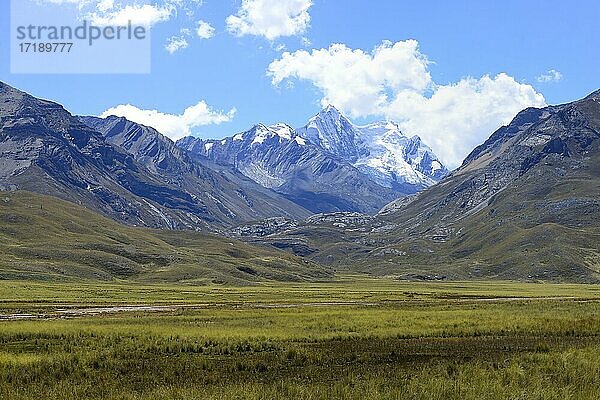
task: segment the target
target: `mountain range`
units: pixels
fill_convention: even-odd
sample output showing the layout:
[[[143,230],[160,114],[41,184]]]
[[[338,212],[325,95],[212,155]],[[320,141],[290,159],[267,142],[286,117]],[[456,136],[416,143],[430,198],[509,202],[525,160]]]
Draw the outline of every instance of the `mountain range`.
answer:
[[[374,216],[351,213],[323,214],[312,216],[300,223],[286,220],[275,225],[268,221],[236,227],[232,234],[254,241],[288,249],[324,264],[381,275],[423,279],[507,279],[557,281],[599,282],[600,276],[600,90],[579,101],[540,109],[530,108],[522,111],[506,126],[500,128],[468,155],[461,166],[442,181],[419,193],[390,203]]]
[[[281,215],[296,218],[307,217],[310,212],[270,190],[264,188],[232,169],[192,160],[171,141],[153,129],[121,119],[77,118],[56,103],[36,98],[4,84],[0,84],[0,186],[5,189],[21,189],[54,196],[88,207],[114,219],[131,225],[175,229],[217,230],[240,222]]]
[[[374,213],[390,201],[430,186],[444,177],[448,172],[429,147],[424,144],[418,136],[408,137],[403,134],[395,123],[383,121],[364,126],[355,126],[333,106],[328,106],[314,117],[303,127],[295,130],[286,124],[280,123],[272,126],[256,125],[249,130],[220,140],[207,140],[191,137],[183,138],[177,142],[178,146],[187,150],[198,159],[208,159],[220,164],[229,165],[256,182],[279,193],[314,213],[342,211]]]
[[[175,143],[152,128],[118,117],[76,117],[54,102],[36,98],[0,82],[0,189],[17,193],[5,197],[0,222],[6,256],[0,260],[0,276],[47,275],[58,270],[61,276],[137,277],[143,279],[193,280],[211,276],[218,281],[277,279],[319,279],[329,277],[331,269],[391,276],[403,279],[504,279],[587,282],[600,282],[600,90],[569,104],[522,110],[508,125],[501,127],[467,156],[460,167],[450,173],[418,136],[406,136],[394,122],[382,121],[363,126],[355,125],[330,105],[296,130],[283,123],[270,126],[259,124],[247,131],[215,141],[188,137]],[[165,249],[158,261],[152,248],[126,240],[140,228],[123,227],[129,233],[119,236],[98,228],[103,223],[97,213],[126,225],[162,229],[142,236]],[[72,239],[55,243],[61,254],[43,253],[34,231],[55,232],[44,237],[54,244],[62,229]],[[67,207],[47,196],[57,197],[79,206],[66,215],[60,209]],[[202,241],[213,243],[209,262]],[[68,260],[68,271],[59,266],[62,259]],[[291,265],[294,273],[276,273]],[[210,237],[192,231],[218,232]],[[94,229],[103,239],[93,239]]]

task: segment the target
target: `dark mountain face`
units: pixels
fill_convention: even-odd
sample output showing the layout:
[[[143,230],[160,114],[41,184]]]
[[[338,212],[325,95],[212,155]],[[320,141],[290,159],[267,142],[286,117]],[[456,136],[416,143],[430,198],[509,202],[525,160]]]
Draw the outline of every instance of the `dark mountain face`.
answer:
[[[304,245],[315,259],[340,266],[352,264],[359,270],[408,278],[443,279],[499,278],[504,279],[594,282],[600,281],[600,159],[600,97],[597,92],[580,101],[541,109],[527,109],[517,115],[511,123],[495,132],[469,155],[461,167],[444,180],[418,194],[389,203],[377,216],[361,220],[346,214],[320,216],[316,224],[313,217],[284,234],[275,232],[259,239],[293,249]],[[261,228],[254,227],[253,232],[260,232]]]
[[[205,205],[186,193],[161,182],[123,150],[106,143],[101,135],[78,120],[56,103],[37,99],[2,83],[0,89],[0,185],[5,189],[22,189],[52,195],[81,204],[129,224],[162,227],[203,227],[198,223],[201,217],[208,216]]]
[[[178,141],[178,145],[196,155],[222,164],[231,165],[246,176],[265,187],[273,189],[300,205],[314,212],[334,212],[338,211],[374,213],[390,201],[404,195],[416,192],[435,183],[448,173],[428,147],[424,145],[418,137],[409,138],[403,135],[395,124],[386,122],[360,127],[354,125],[333,107],[329,106],[311,119],[305,127],[295,130],[284,124],[268,126],[260,124],[245,132],[220,140],[203,140],[189,137]]]
[[[104,119],[93,117],[81,117],[82,121],[102,133],[109,143],[123,148],[139,162],[166,182],[185,191],[194,197],[202,199],[218,223],[224,226],[257,219],[279,216],[291,218],[303,218],[310,215],[309,211],[288,200],[269,189],[262,187],[238,172],[234,169],[213,163],[209,160],[193,159],[188,152],[176,146],[175,143],[152,128],[129,121],[125,118],[111,117]]]
[[[298,217],[310,214],[292,203],[229,171],[215,171],[195,163],[185,164],[185,155],[172,143],[152,130],[133,126],[122,121],[109,121],[113,131],[110,140],[128,147],[136,156],[129,154],[124,148],[110,143],[95,129],[85,124],[55,103],[38,99],[1,83],[0,88],[0,188],[5,189],[20,189],[56,196],[85,206],[119,221],[134,225],[176,229],[212,229],[235,224],[246,220],[269,217],[276,213]],[[265,214],[249,203],[273,203]],[[277,208],[277,201],[290,207],[289,213]],[[184,178],[194,176],[189,189],[184,185]],[[267,196],[252,196],[264,191]],[[120,126],[124,133],[118,134]]]
[[[166,171],[174,173],[181,173],[192,169],[192,164],[185,165],[179,161],[184,161],[186,155],[169,141],[152,128],[134,123],[126,119],[113,116],[104,119],[96,117],[85,116],[78,118],[85,124],[103,135],[106,141],[124,149],[138,161],[154,172],[159,171]]]

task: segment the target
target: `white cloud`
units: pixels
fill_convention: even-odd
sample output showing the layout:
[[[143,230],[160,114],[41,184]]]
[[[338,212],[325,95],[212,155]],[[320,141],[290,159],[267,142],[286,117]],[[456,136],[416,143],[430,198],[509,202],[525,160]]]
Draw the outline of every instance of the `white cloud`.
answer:
[[[92,24],[100,26],[114,25],[125,26],[130,20],[133,25],[142,25],[150,27],[158,23],[165,22],[169,20],[177,14],[178,9],[183,8],[188,8],[192,5],[198,6],[202,4],[196,0],[36,0],[52,4],[61,5],[69,4],[78,6],[81,18],[89,20]]]
[[[273,40],[279,37],[286,36],[293,36],[305,32],[309,25],[310,17],[308,11],[312,4],[312,0],[242,0],[242,4],[235,15],[228,16],[226,20],[228,31],[238,36],[250,35],[263,36],[269,40]]]
[[[165,47],[166,50],[171,54],[189,47],[188,38],[192,38],[192,31],[188,28],[181,28],[180,31],[180,35],[175,35],[168,38]],[[203,21],[199,21],[196,33],[200,38],[208,39],[214,35],[214,28],[207,23]]]
[[[92,24],[100,26],[124,26],[130,22],[135,25],[142,25],[150,28],[159,23],[167,22],[181,13],[192,19],[197,9],[203,4],[202,0],[33,0],[52,4],[77,6],[80,18],[88,20]],[[178,35],[174,35],[167,39],[166,50],[172,54],[189,46],[189,40],[192,36],[192,29],[183,27]],[[199,20],[194,28],[196,33],[199,38],[207,39],[213,36],[215,30],[207,21]]]
[[[321,105],[332,104],[353,117],[381,116],[396,120],[408,135],[418,134],[450,168],[456,167],[474,146],[484,141],[498,127],[509,122],[519,110],[531,106],[545,106],[545,98],[529,85],[520,83],[503,72],[493,77],[465,78],[454,84],[438,85],[431,78],[428,58],[419,51],[417,41],[409,40],[393,43],[386,41],[369,53],[359,49],[351,49],[342,44],[332,44],[329,48],[309,51],[301,50],[291,53],[285,53],[269,65],[267,72],[275,86],[296,79],[309,81],[322,92]]]
[[[196,32],[198,37],[204,39],[208,39],[214,36],[215,32],[215,28],[211,26],[211,24],[200,19],[197,23],[197,27]]]
[[[542,83],[551,82],[556,82],[562,80],[563,76],[559,71],[552,69],[551,69],[536,78],[538,82]]]
[[[123,7],[115,7],[114,4],[106,4],[113,7],[103,8],[97,7],[96,11],[88,13],[85,17],[92,23],[99,26],[108,26],[106,25],[122,26],[126,25],[130,22],[135,25],[142,25],[150,27],[158,23],[168,21],[175,13],[176,9],[174,4],[168,3],[163,5],[141,4],[127,5]]]
[[[105,12],[113,8],[114,8],[114,0],[102,0],[98,3],[97,8],[98,10],[102,12]]]
[[[99,117],[104,118],[113,115],[126,118],[134,122],[150,126],[156,129],[173,140],[177,140],[183,137],[191,135],[193,128],[207,125],[224,123],[232,120],[236,112],[235,107],[226,113],[222,111],[216,111],[209,107],[203,100],[194,105],[186,108],[182,114],[169,114],[154,110],[144,110],[129,104],[115,106],[103,112]]]
[[[269,64],[268,73],[272,78],[272,83],[276,85],[289,78],[293,78],[309,80],[323,92],[322,105],[333,104],[354,117],[380,113],[382,109],[390,100],[386,92],[408,89],[420,92],[426,89],[431,83],[431,78],[427,68],[428,61],[418,50],[418,43],[412,39],[404,42],[391,43],[386,41],[369,53],[359,49],[353,50],[342,44],[332,44],[329,48],[309,51],[300,50],[293,53],[285,52],[280,59]]]
[[[167,44],[166,42],[165,49],[171,54],[172,54],[180,50],[186,49],[189,45],[189,44],[185,37],[183,35],[179,36],[173,36],[167,39]]]
[[[472,78],[465,78],[454,84],[436,86],[431,96],[427,97],[420,93],[412,91],[400,91],[392,102],[388,104],[384,110],[386,117],[399,121],[402,127],[407,133],[419,135],[449,167],[453,168],[459,165],[472,149],[483,142],[499,127],[510,122],[518,112],[530,106],[541,107],[546,105],[544,97],[529,85],[520,83],[505,73],[501,73],[494,77],[484,76],[478,79]]]

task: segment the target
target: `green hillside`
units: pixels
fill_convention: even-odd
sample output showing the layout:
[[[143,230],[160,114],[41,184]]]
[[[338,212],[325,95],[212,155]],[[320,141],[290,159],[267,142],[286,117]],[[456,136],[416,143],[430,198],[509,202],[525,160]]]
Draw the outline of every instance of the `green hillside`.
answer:
[[[331,276],[330,272],[318,265],[280,251],[257,247],[214,235],[185,231],[161,231],[124,226],[79,206],[51,197],[21,191],[13,192],[0,192],[0,279],[77,280],[126,280],[146,282],[183,282],[196,284],[215,283],[248,284],[267,280],[286,281],[300,281],[325,279]]]

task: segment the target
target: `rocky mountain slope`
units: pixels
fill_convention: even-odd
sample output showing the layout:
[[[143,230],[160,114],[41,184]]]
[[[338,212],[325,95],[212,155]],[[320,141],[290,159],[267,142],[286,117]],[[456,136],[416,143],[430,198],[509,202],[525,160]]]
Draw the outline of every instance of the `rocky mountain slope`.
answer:
[[[190,137],[178,141],[177,145],[202,158],[206,158],[221,164],[233,166],[243,174],[264,186],[275,190],[300,205],[314,212],[353,211],[374,213],[389,201],[409,193],[413,193],[431,185],[448,173],[428,147],[423,144],[417,136],[410,138],[403,135],[395,124],[386,122],[360,127],[354,125],[333,107],[329,106],[310,120],[306,126],[295,131],[284,123],[268,126],[260,124],[245,132],[220,140],[206,140]]]
[[[470,276],[496,276],[505,278],[554,279],[598,280],[600,268],[600,92],[596,92],[582,100],[567,104],[539,109],[527,109],[518,114],[508,126],[501,128],[466,158],[462,166],[448,179],[404,204],[391,204],[382,211],[380,219],[399,226],[391,232],[409,237],[419,235],[434,253],[427,257],[417,256],[422,264],[426,259],[458,265]],[[407,250],[408,241],[402,242],[379,236],[396,248]]]
[[[313,212],[344,210],[357,210],[374,213],[384,204],[398,197],[393,191],[378,185],[349,164],[312,144],[294,133],[290,127],[281,124],[270,127],[258,124],[248,131],[220,140],[204,140],[193,138],[185,138],[179,141],[178,145],[201,158],[206,158],[223,165],[231,165],[249,178],[284,195],[289,199]]]
[[[121,118],[74,117],[58,104],[33,97],[0,83],[0,189],[14,192],[1,195],[7,205],[1,215],[0,235],[5,235],[3,272],[11,277],[36,272],[48,277],[61,268],[59,264],[71,260],[73,268],[84,265],[73,277],[95,274],[104,277],[137,276],[152,279],[175,279],[196,274],[197,258],[207,254],[189,249],[180,254],[171,247],[203,246],[193,233],[161,232],[159,246],[177,261],[158,267],[148,249],[134,250],[124,237],[138,234],[131,230],[115,244],[116,223],[102,233],[107,239],[83,248],[75,235],[85,235],[90,241],[105,221],[88,227],[83,221],[94,213],[79,218],[77,209],[64,219],[61,210],[79,207],[61,205],[58,200],[14,191],[19,189],[62,198],[127,224],[174,229],[211,229],[254,243],[288,250],[300,256],[321,276],[329,276],[314,261],[335,268],[412,279],[512,279],[538,281],[600,282],[600,90],[576,102],[539,109],[528,108],[474,149],[457,170],[434,184],[448,172],[418,137],[406,138],[392,122],[356,127],[330,106],[298,131],[285,125],[255,126],[251,130],[220,141],[185,138],[177,145],[153,129]],[[274,265],[262,263],[268,255],[253,257],[254,247],[248,247],[239,266],[235,248],[228,254],[218,238],[218,261],[224,252],[233,257],[224,276],[268,278],[285,269],[277,260],[286,259],[297,268],[286,279],[303,279],[314,276],[301,267],[297,258],[273,257]],[[367,216],[377,203],[426,187],[423,191],[390,202],[378,212]],[[47,253],[42,243],[50,244],[58,251]],[[312,214],[306,209],[335,212]],[[65,243],[58,241],[63,234],[71,238]],[[210,266],[204,266],[201,274],[209,274]]]
[[[353,269],[408,278],[433,279],[458,279],[491,278],[530,280],[600,282],[600,159],[600,90],[583,99],[572,103],[540,109],[527,109],[518,114],[511,123],[493,133],[490,138],[467,157],[461,167],[441,182],[415,195],[392,202],[375,216],[362,218],[349,214],[335,214],[314,216],[296,226],[284,225],[278,230],[261,236],[264,227],[256,225],[249,231],[240,226],[234,233],[283,248],[300,249],[314,259],[341,267],[353,264]]]
[[[233,172],[228,173],[235,179],[229,179],[226,174],[193,163],[185,167],[197,175],[205,189],[189,190],[171,178],[175,175],[159,173],[162,164],[150,162],[152,148],[147,158],[130,155],[124,148],[108,143],[101,133],[85,124],[56,103],[38,99],[0,82],[0,189],[9,190],[22,189],[55,196],[88,207],[114,219],[133,225],[177,229],[214,229],[257,218],[263,218],[281,214],[282,210],[277,208],[277,200],[291,208],[287,215],[300,218],[310,213],[269,190],[267,197],[260,194],[268,191]],[[275,206],[261,209],[252,203],[273,202]],[[170,149],[176,153],[181,151],[171,143]],[[225,200],[230,200],[236,205],[229,207]],[[246,191],[240,179],[252,190]],[[164,141],[165,149],[170,146]]]
[[[82,121],[102,134],[109,143],[123,148],[150,171],[160,177],[162,181],[181,189],[197,198],[201,198],[214,215],[216,219],[224,224],[236,223],[268,217],[281,216],[291,218],[301,218],[311,215],[309,211],[286,199],[275,192],[256,183],[234,169],[213,163],[209,160],[193,159],[188,152],[176,146],[174,142],[157,131],[153,128],[132,122],[124,118],[112,116],[104,119],[93,117],[79,117]]]

